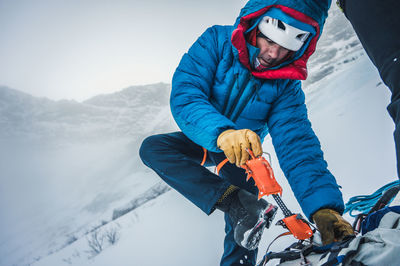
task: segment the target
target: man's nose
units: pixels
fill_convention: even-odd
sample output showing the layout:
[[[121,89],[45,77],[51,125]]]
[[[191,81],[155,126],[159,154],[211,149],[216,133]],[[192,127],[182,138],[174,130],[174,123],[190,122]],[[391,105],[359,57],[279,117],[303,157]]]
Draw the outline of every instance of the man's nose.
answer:
[[[274,44],[270,46],[268,50],[268,53],[269,57],[273,58],[277,58],[279,54],[279,52],[280,46],[276,44]]]

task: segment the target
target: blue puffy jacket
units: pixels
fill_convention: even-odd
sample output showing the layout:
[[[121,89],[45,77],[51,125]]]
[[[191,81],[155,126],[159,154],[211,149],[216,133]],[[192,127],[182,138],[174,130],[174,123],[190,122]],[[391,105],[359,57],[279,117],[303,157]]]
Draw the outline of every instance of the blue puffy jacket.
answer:
[[[330,1],[317,0],[313,1],[271,0],[250,0],[242,10],[234,26],[214,26],[206,30],[183,57],[173,77],[170,103],[173,116],[183,133],[196,143],[213,152],[222,152],[216,145],[219,134],[228,129],[250,129],[257,133],[263,141],[268,132],[271,136],[282,169],[289,182],[300,205],[308,218],[317,210],[323,208],[333,208],[341,213],[343,209],[342,195],[334,178],[327,168],[319,142],[312,129],[308,119],[305,98],[299,79],[305,79],[307,74],[306,65],[309,56],[313,53],[327,15]],[[258,18],[271,8],[277,8],[302,22],[313,26],[316,32],[307,45],[296,53],[291,60],[273,69],[258,73],[250,67],[251,50],[256,48],[247,43],[244,35],[256,22]]]

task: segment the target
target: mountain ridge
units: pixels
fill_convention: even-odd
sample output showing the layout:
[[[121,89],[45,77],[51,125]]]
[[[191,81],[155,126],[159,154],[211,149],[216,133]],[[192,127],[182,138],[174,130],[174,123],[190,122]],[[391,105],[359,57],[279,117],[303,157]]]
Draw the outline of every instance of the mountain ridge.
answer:
[[[172,117],[169,113],[165,114],[165,110],[168,105],[170,85],[162,82],[148,85],[129,87],[114,93],[95,96],[83,102],[78,102],[74,100],[60,100],[56,101],[41,97],[36,97],[8,87],[0,87],[0,139],[14,139],[23,138],[32,140],[63,141],[72,142],[76,140],[80,141],[101,140],[112,138],[134,137],[145,130],[155,115],[161,113],[167,122],[172,122]]]

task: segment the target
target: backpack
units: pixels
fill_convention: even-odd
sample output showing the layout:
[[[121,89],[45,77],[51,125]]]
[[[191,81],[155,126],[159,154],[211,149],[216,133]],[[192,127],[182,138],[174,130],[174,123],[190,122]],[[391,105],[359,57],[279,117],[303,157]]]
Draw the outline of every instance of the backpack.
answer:
[[[298,265],[378,265],[400,265],[400,206],[397,199],[400,198],[400,188],[399,181],[395,181],[391,186],[386,185],[386,190],[379,190],[370,196],[362,196],[364,200],[370,197],[375,197],[375,201],[373,207],[368,209],[368,213],[357,215],[356,221],[353,225],[354,229],[360,233],[356,236],[352,236],[346,237],[343,241],[321,246],[314,242],[299,241],[291,245],[283,251],[279,252],[267,252],[264,257],[257,265],[262,266],[275,259],[279,259],[279,265],[287,266]],[[347,207],[355,202],[353,198],[345,205]],[[383,194],[379,198],[375,195],[378,191]],[[393,206],[387,206],[393,201]],[[356,209],[353,205],[351,209]]]

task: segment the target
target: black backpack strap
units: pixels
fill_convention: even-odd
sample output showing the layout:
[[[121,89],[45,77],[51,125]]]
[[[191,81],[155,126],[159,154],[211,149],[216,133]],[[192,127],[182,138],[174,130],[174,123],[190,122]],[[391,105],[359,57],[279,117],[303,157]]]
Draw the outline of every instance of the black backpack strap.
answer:
[[[400,189],[400,185],[398,185],[391,188],[384,192],[384,193],[381,197],[371,209],[368,214],[368,215],[374,212],[383,208],[388,205],[391,201],[398,193]]]

